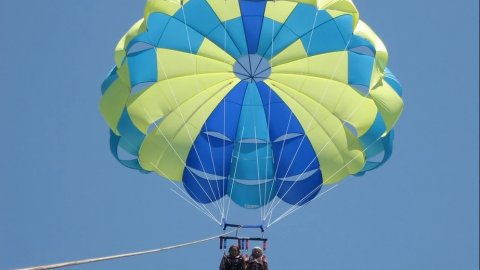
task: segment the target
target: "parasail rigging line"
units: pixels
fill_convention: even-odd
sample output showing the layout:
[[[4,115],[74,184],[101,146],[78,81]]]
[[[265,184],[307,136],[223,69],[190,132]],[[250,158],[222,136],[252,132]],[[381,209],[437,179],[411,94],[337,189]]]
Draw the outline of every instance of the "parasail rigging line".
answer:
[[[309,202],[300,206],[294,205],[283,214],[272,223],[267,224],[267,228],[296,211],[317,198],[326,193],[332,189],[338,186],[340,183],[339,183],[334,186],[321,194],[313,199]],[[363,150],[352,158],[351,157],[350,161],[345,164],[327,179],[326,180],[325,182],[327,182],[347,166],[356,158],[361,154],[362,154],[366,151],[373,145],[379,141],[381,137],[371,143]],[[318,190],[324,184],[320,185],[320,186],[313,190],[302,198],[300,201],[301,202]]]
[[[276,192],[276,193],[265,214],[262,218],[263,221],[265,221],[269,215],[271,216],[275,207],[286,194],[291,190],[291,186],[287,191],[278,201],[276,204],[274,204],[278,194],[284,182],[282,182]],[[312,29],[310,31],[310,36],[308,45],[307,50],[307,55],[309,50],[311,41],[313,34],[314,29],[315,31],[315,26],[319,10],[317,10],[314,21],[312,25]],[[272,39],[270,49],[271,47],[271,59],[273,60],[274,44],[274,42],[278,34],[274,36],[274,24],[272,21]],[[287,175],[299,149],[301,144],[306,136],[304,135],[301,142],[298,147],[294,156],[285,175]],[[288,131],[293,113],[291,110],[286,130]],[[283,140],[279,160],[281,160],[285,143],[286,140]],[[279,162],[277,164],[274,175],[274,181],[278,181],[276,175],[278,170]],[[283,24],[280,28],[279,33],[283,26]],[[271,66],[273,67],[273,62],[272,60]],[[270,93],[272,90],[270,86]],[[337,62],[337,68],[338,66],[338,60]],[[333,78],[335,73],[331,77]],[[269,107],[270,105],[270,99],[269,101]],[[267,53],[265,52],[264,56]],[[345,48],[349,46],[347,45]],[[309,125],[310,127],[311,121]],[[258,65],[257,68],[258,70]]]
[[[192,144],[193,148],[202,168],[203,172],[205,172],[204,166],[202,160],[200,159],[198,151],[195,146],[193,138],[190,132],[190,129],[186,123],[186,121],[181,109],[179,109],[179,113],[186,128],[187,133]],[[177,108],[181,106],[180,105],[178,101],[175,93],[173,90],[169,80],[168,79],[169,78],[164,69],[161,63],[159,63],[164,74],[164,75],[167,79],[167,80],[170,92],[174,98]],[[168,139],[163,133],[159,127],[155,124],[156,128],[161,134],[167,142],[172,150],[176,153],[177,157],[181,160],[180,156],[174,147],[173,147]],[[199,182],[195,175],[189,170],[190,173],[194,179],[208,198],[211,200],[210,196],[208,194],[199,183]],[[218,203],[214,203],[214,204],[220,213],[222,212],[220,205]],[[209,182],[209,186],[213,194],[213,189],[210,183]],[[182,161],[184,166],[186,167],[186,163]],[[227,86],[225,86],[220,90],[222,90]],[[206,175],[208,181],[208,176],[206,173]]]
[[[300,206],[295,205],[291,207],[287,210],[285,212],[272,222],[271,223],[271,219],[272,215],[270,215],[270,219],[266,227],[267,228],[271,227],[271,226],[285,218],[296,211],[302,208],[302,207],[307,204],[304,204]],[[340,184],[336,184],[320,194],[307,203],[309,204],[310,203],[314,200],[321,197],[335,188]],[[312,192],[311,193],[316,192],[316,190],[320,189],[320,186],[319,186]],[[302,200],[303,202],[303,200],[308,197],[306,195]],[[308,194],[311,195],[310,193]]]
[[[166,247],[144,251],[134,252],[122,254],[103,257],[94,258],[72,261],[61,263],[39,266],[30,267],[24,268],[19,268],[15,270],[44,270],[60,268],[78,265],[98,262],[124,258],[149,254],[175,249],[187,246],[201,243],[216,239],[220,237],[229,235],[241,228],[239,227],[228,232],[203,239],[193,241]]]
[[[267,143],[268,147],[266,148],[267,152],[266,154],[267,158],[270,154],[272,157],[272,162],[274,162],[273,153],[273,145],[271,142],[270,137],[269,135],[267,139]],[[269,92],[268,110],[267,129],[268,130],[270,130],[271,110],[271,88]],[[272,191],[274,187],[275,182],[273,182],[268,193],[268,198],[267,195],[267,187],[265,187],[264,191],[264,195],[267,200],[270,200]],[[268,174],[268,164],[266,161],[265,166],[265,176],[269,175]],[[275,178],[273,174],[273,181],[275,181]],[[262,214],[262,221],[263,219],[263,212]],[[270,149],[271,153],[268,153]]]
[[[156,123],[155,124],[156,129],[160,132],[160,133],[169,145],[180,160],[182,160],[179,154],[176,150],[171,144],[167,137],[164,134],[162,130],[158,127]],[[206,206],[202,204],[201,206],[210,214],[206,216],[211,216],[218,224],[219,222],[218,220],[214,218],[214,216]],[[183,192],[184,192],[174,181],[166,177],[164,178],[168,180],[177,186],[177,188]],[[198,184],[198,180],[195,175],[189,170],[190,173]],[[154,164],[152,164],[157,170],[163,174],[159,167]],[[206,194],[207,197],[209,197],[208,193],[200,186],[202,191]],[[145,111],[148,117],[151,118],[151,117],[147,111]],[[186,167],[186,163],[182,161],[184,166]],[[219,207],[218,210],[220,211]]]
[[[173,181],[167,178],[166,179],[174,185],[177,189],[183,193],[183,196],[179,193],[172,189],[171,189],[174,193],[201,212],[218,224],[220,225],[221,224],[209,210],[205,205],[201,204],[198,203],[194,200],[182,189]],[[155,168],[158,170],[161,172],[160,168]],[[152,166],[156,167],[153,163]],[[190,200],[186,199],[190,197]]]
[[[236,162],[233,175],[232,184],[229,195],[230,194],[232,194],[234,185],[235,185],[236,180],[236,176],[238,164],[239,158],[238,159],[237,157]],[[228,215],[229,213],[231,202],[233,200],[228,200],[227,213],[226,211],[225,218],[228,219]],[[240,140],[239,145],[239,154],[241,151],[243,140]],[[243,138],[245,127],[242,127],[241,138]]]
[[[270,130],[271,114],[271,98],[272,90],[270,86],[269,88],[269,92],[268,109],[267,130]],[[271,46],[271,55],[272,57],[270,61],[270,65],[273,66],[273,61],[274,41],[275,23],[273,19],[272,21],[272,25]],[[272,192],[275,186],[275,183],[277,180],[275,176],[278,168],[278,163],[275,170],[275,171],[273,175],[274,180],[269,191],[268,198],[271,198]],[[266,217],[267,209],[264,213],[264,216],[262,216],[262,220],[265,221],[267,216]],[[272,154],[272,161],[275,162],[273,156],[273,143],[271,143],[272,151],[271,156]],[[268,169],[267,164],[266,162],[265,175],[267,175],[267,171]],[[287,125],[287,131],[290,124],[290,120],[292,119],[289,119],[289,121]],[[283,147],[285,140],[282,144],[282,149],[283,151]],[[275,7],[276,3],[274,0],[274,5]],[[268,154],[268,149],[267,151],[267,156]],[[270,137],[269,140],[271,142]],[[258,65],[257,68],[258,70]],[[265,191],[266,193],[266,188]]]
[[[271,116],[271,98],[272,90],[269,86],[268,112],[267,127],[268,132],[270,130]],[[272,42],[271,51],[271,55],[273,55],[274,43],[274,37],[275,23],[272,19],[272,27],[271,44]],[[273,182],[269,191],[268,198],[266,194],[267,192],[267,188],[265,188],[265,196],[269,199],[271,198],[272,192],[274,188],[276,179],[274,174],[273,173],[273,178],[274,178]],[[267,148],[267,155],[268,157],[268,152],[269,148],[271,150],[272,160],[274,163],[273,152],[273,144],[270,139],[270,136],[268,136],[268,140],[271,146]],[[265,167],[265,175],[267,175],[268,168],[268,164],[266,162]],[[270,62],[270,65],[273,65],[273,58]],[[274,7],[276,4],[276,2],[274,2]],[[257,70],[259,65],[258,65],[256,69]],[[262,219],[263,221],[263,217],[262,215]]]
[[[259,198],[260,199],[259,203],[260,207],[260,218],[264,217],[263,216],[263,207],[264,203],[267,199],[266,197],[262,197],[261,186],[262,188],[260,177],[259,154],[258,156],[258,142],[257,135],[256,120],[254,117],[254,132],[256,159],[257,174]],[[268,149],[267,151],[267,161],[268,159]],[[267,175],[266,173],[265,178]]]
[[[341,126],[335,131],[333,136],[330,136],[330,138],[312,160],[308,165],[298,177],[301,177],[305,173],[307,169],[315,160],[324,149],[332,142],[334,138],[345,124],[344,121]],[[271,215],[280,202],[296,184],[296,182],[294,182],[278,201],[274,204],[276,196],[272,202],[265,218],[269,215]],[[304,135],[296,150],[294,155],[285,174],[285,175],[289,175],[288,174],[302,144],[306,137],[306,135]],[[318,106],[311,118],[307,128],[305,130],[309,130],[319,110]],[[316,28],[315,26],[319,10],[317,10],[314,22],[311,29],[310,34],[310,41],[313,35],[313,33]],[[339,66],[339,61],[337,59],[334,71],[330,77],[330,81],[335,76],[338,70]],[[347,118],[349,118],[358,110],[365,100],[362,101],[350,114]],[[351,41],[351,36],[344,48],[344,52],[347,49]],[[327,91],[326,90],[322,96],[322,100],[324,99]],[[310,47],[310,42],[309,42],[307,49],[307,55]],[[331,87],[331,82],[327,86],[327,90]],[[294,113],[290,110],[290,117]],[[338,170],[334,175],[338,174]],[[340,170],[344,168],[344,165]],[[322,183],[320,187],[324,184]],[[276,193],[278,193],[279,188]],[[354,159],[349,162],[348,164]]]
[[[187,35],[187,39],[189,47],[189,50],[194,68],[195,72],[195,75],[197,75],[196,61],[194,57],[191,42],[190,34],[188,30],[187,19],[186,20],[185,10],[182,4],[181,8],[184,21],[185,29]],[[201,166],[204,173],[207,179],[210,181],[209,176],[206,172],[205,168],[197,150],[195,145],[194,140],[187,125],[182,113],[180,112],[182,114],[182,118],[186,127],[187,127],[187,132],[190,139],[192,143],[192,147],[193,147]],[[213,200],[213,202],[217,207],[222,217],[223,217],[223,208],[217,200]],[[208,145],[212,162],[213,162],[213,156],[209,137],[207,134]],[[208,184],[213,194],[215,193],[213,189],[212,184],[208,180]],[[216,181],[217,191],[219,192],[218,180]],[[197,88],[200,89],[198,82],[197,83]],[[208,130],[205,123],[206,130]],[[214,170],[215,172],[215,166],[213,166]],[[213,173],[217,176],[216,172]],[[190,172],[192,175],[194,173]],[[198,181],[196,182],[200,185]],[[177,104],[178,107],[178,101]],[[208,194],[207,195],[209,198]]]
[[[319,9],[317,9],[314,20],[312,27],[312,31],[311,29],[310,34],[309,40],[306,51],[307,55],[308,55],[312,39],[313,35],[313,34],[317,20],[318,17]]]
[[[330,143],[332,142],[334,137],[343,129],[341,128],[345,125],[345,121],[333,134],[330,138],[315,156],[309,163],[303,171],[298,177],[300,177],[305,173],[307,169]],[[342,170],[356,158],[357,158],[359,154],[357,154],[348,162],[333,174],[330,178],[325,180],[319,187],[320,188],[323,184],[324,183],[328,182],[332,177],[336,175]],[[347,118],[348,118],[354,114],[360,107],[365,101],[365,99],[355,107],[355,108],[350,114]],[[361,153],[363,153],[373,144],[377,142],[380,138],[378,138],[378,139],[361,151]],[[273,212],[274,208],[277,206],[280,201],[280,200],[276,203],[275,207],[271,208],[271,212]],[[287,190],[285,194],[289,192],[296,182]],[[296,155],[297,155],[298,149],[294,156],[295,157],[291,160],[295,159]],[[311,120],[310,125],[313,121],[314,115]],[[311,191],[307,196],[313,194]],[[315,114],[319,111],[317,110],[316,110]],[[303,136],[302,140],[305,138]],[[281,197],[283,198],[285,195]],[[305,197],[301,199],[305,199]]]
[[[192,203],[192,202],[187,199],[188,195],[186,196],[185,196],[181,194],[175,190],[173,189],[170,190],[175,193],[178,196],[194,207],[198,210],[202,212],[203,212],[202,209],[198,208],[198,206]],[[221,225],[221,222],[219,221],[212,215],[210,218],[216,222],[217,224]]]
[[[175,183],[175,181],[171,180],[172,179],[164,178],[173,184],[176,188],[186,195],[187,198],[190,198],[191,201],[186,201],[215,222],[219,224],[221,224],[214,216],[205,205],[197,203],[197,202],[192,199],[191,198],[188,194]],[[157,170],[164,174],[161,169],[157,167],[153,162],[149,163]],[[130,141],[126,137],[125,142],[127,144],[132,145]],[[145,111],[147,115],[150,119],[151,120],[153,119],[149,114],[147,111]],[[173,193],[175,193],[181,197],[185,199],[185,198],[180,195],[176,192]],[[158,128],[155,122],[154,121],[154,125]],[[168,143],[168,139],[164,137]],[[159,130],[162,135],[164,134]],[[141,161],[140,157],[139,159],[138,157],[139,161]],[[177,155],[178,157],[178,152]]]
[[[274,174],[274,181],[277,181],[277,177],[276,177],[280,163],[278,161],[280,161],[282,159],[284,147],[286,142],[286,140],[283,140],[282,142],[282,146],[280,150],[280,153],[276,166]],[[283,182],[282,182],[279,187],[278,187],[274,197],[263,218],[265,221],[268,215],[271,211],[271,207],[275,201],[277,197],[278,193],[281,188],[283,184]],[[291,111],[289,117],[289,119],[287,125],[286,131],[288,131],[290,127],[292,116],[293,115]],[[271,91],[272,91],[271,87],[270,90]]]
[[[184,9],[183,4],[181,8],[184,21],[185,29],[187,34],[187,38],[189,45],[189,49],[192,60],[192,64],[194,65],[195,69],[195,75],[197,75],[197,68],[196,61],[194,57],[191,42],[190,34],[188,30],[187,21],[187,20]],[[210,141],[210,136],[207,135],[208,147],[210,152],[210,156],[212,164],[214,164],[214,161],[212,149]],[[224,202],[220,200],[215,200],[218,206],[219,205],[219,209],[221,213],[221,219],[223,218],[224,212],[224,205],[220,205]],[[217,192],[220,193],[220,189],[218,181],[214,181],[216,182]],[[206,121],[204,125],[207,133],[209,133],[208,128]],[[206,171],[202,164],[202,168],[208,180],[208,174],[206,174]],[[216,168],[217,167],[213,166],[214,174],[215,175],[217,175]],[[210,181],[208,181],[208,183],[213,193],[213,188],[211,185]],[[195,81],[197,85],[198,89],[200,89],[200,84],[199,86],[198,81]],[[192,140],[192,145],[194,145],[193,141]]]
[[[220,3],[204,0],[199,0],[201,5],[183,5],[187,0],[166,0],[177,4],[159,20],[159,29],[152,27],[151,36],[148,29],[132,27],[117,45],[115,66],[102,85],[102,90],[101,111],[111,129],[118,137],[111,137],[111,151],[122,164],[133,169],[155,171],[175,185],[173,192],[195,208],[216,222],[226,223],[232,201],[242,208],[258,208],[263,225],[270,227],[338,186],[338,182],[349,175],[357,175],[380,166],[390,157],[393,137],[388,136],[403,109],[401,87],[396,79],[386,68],[388,55],[383,43],[367,25],[358,24],[358,12],[353,3],[334,0],[325,0],[314,3],[300,1],[276,8],[276,0],[261,3],[263,9],[245,4],[247,0],[224,0],[224,11],[222,16]],[[151,97],[166,98],[160,102],[150,102],[148,95],[130,107],[142,93],[138,93],[137,85],[144,90],[156,81],[164,83],[158,85],[159,92]],[[137,158],[133,160],[119,158],[117,151],[121,148]],[[144,22],[157,10],[147,5]],[[147,44],[149,48],[131,49],[138,41]],[[167,73],[174,78],[188,76],[187,80],[169,81]],[[243,180],[255,180],[255,172],[258,182],[258,195],[253,181],[243,183]],[[238,82],[247,89],[231,88]],[[384,87],[376,88],[384,82],[388,91],[380,93]],[[223,109],[223,135],[221,129],[221,109]],[[382,152],[383,160],[372,160]],[[250,100],[245,98],[247,92],[255,96]],[[144,104],[146,108],[147,118],[141,112]],[[225,119],[232,108],[232,119]],[[242,142],[248,150],[242,153]],[[249,135],[243,139],[244,128]],[[147,136],[140,137],[137,129]],[[355,50],[363,47],[369,52]],[[141,128],[126,129],[133,125]],[[224,29],[222,50],[222,24]],[[251,32],[249,26],[257,27]]]
[[[264,222],[270,214],[270,219],[275,208],[281,200],[291,189],[295,185],[292,185],[278,201],[275,205],[275,201],[280,190],[284,182],[282,182],[275,195],[273,200],[267,210],[263,218]],[[317,10],[314,21],[312,25],[312,29],[310,31],[310,36],[308,46],[306,51],[308,55],[308,52],[310,47],[311,41],[315,27],[316,22],[319,10]],[[285,175],[286,176],[290,170],[292,164],[297,155],[298,151],[306,136],[305,134],[296,150],[294,156],[291,161]],[[293,113],[291,110],[286,131],[288,131]],[[272,30],[272,41],[271,46],[272,50],[271,55],[273,60],[273,47],[274,43],[273,32]],[[284,146],[286,139],[282,143],[281,151],[279,159],[280,160],[282,156]],[[331,77],[332,78],[334,77],[338,68],[338,60],[336,67]],[[276,176],[278,169],[279,163],[277,163],[275,174],[275,182],[277,178]],[[348,43],[345,48],[345,50],[348,46]],[[310,121],[309,128],[312,122]],[[307,166],[303,173],[305,173]],[[269,91],[272,91],[271,87]],[[273,62],[272,65],[273,67]]]
[[[226,101],[227,100],[223,99],[223,134],[226,134]],[[225,150],[226,148],[226,140],[222,140],[223,145],[222,152],[222,167],[225,172],[226,172],[225,156],[226,156]],[[225,212],[225,208],[226,204],[225,199],[227,196],[223,196],[222,201],[223,208],[222,209],[222,219],[224,218]],[[225,184],[222,184],[222,194],[225,194]],[[227,176],[227,182],[228,180],[228,174]]]
[[[313,24],[312,28],[313,29],[308,32],[298,37],[300,39],[310,33],[315,29],[326,23],[331,20],[329,20],[327,21],[322,23],[315,27],[315,24]],[[286,24],[282,24],[279,29],[279,30],[275,36],[275,41],[276,40],[282,29],[285,25]],[[272,39],[272,43],[268,46],[271,46],[268,48],[272,48],[270,58],[273,58],[273,41],[274,39]],[[339,0],[331,0],[323,4],[325,6],[330,4],[331,3],[338,1]],[[269,52],[266,49],[262,56],[263,58]],[[317,6],[317,14],[315,17],[316,20],[319,11]],[[258,73],[260,73],[266,70],[263,70]],[[271,67],[273,67],[273,61]],[[308,51],[310,49],[307,49],[307,53]],[[273,31],[272,34],[273,36]],[[311,36],[310,39],[311,41]]]
[[[159,131],[162,136],[167,142],[170,147],[181,161],[186,168],[186,164],[181,158],[179,154],[173,146],[170,141],[164,134],[157,124],[155,123],[156,130]],[[188,125],[186,125],[186,121],[181,110],[179,110],[179,114],[181,115],[183,123],[186,127],[187,132],[189,136],[193,146],[193,148],[197,156],[198,157],[198,152],[193,143],[193,139],[191,136],[190,131],[188,127]],[[175,93],[173,92],[170,83],[169,86],[171,92],[174,97],[175,101],[177,104],[177,106],[179,106],[176,97]],[[190,173],[196,182],[199,183],[194,173],[193,173],[189,170]],[[209,199],[211,199],[207,192],[206,192],[200,184],[201,189]],[[219,211],[220,212],[221,212],[221,208],[218,204],[214,204]],[[200,158],[197,159],[199,159],[200,163],[203,169],[203,164]],[[213,189],[210,184],[210,187],[213,193]],[[144,112],[148,115],[147,111]],[[167,178],[165,178],[171,181],[173,181]],[[152,118],[151,116],[148,117]],[[202,170],[205,171],[205,169]]]
[[[226,134],[226,101],[227,100],[223,99],[223,134]],[[225,172],[226,170],[225,158],[226,154],[225,152],[226,146],[226,141],[222,140],[223,145],[222,152],[222,167]],[[225,20],[224,23],[224,47],[223,49],[226,53],[227,49],[227,20]],[[222,206],[223,204],[222,213],[222,219],[225,218],[225,208],[226,204],[225,200],[227,196],[223,196],[222,199]],[[225,0],[224,5],[223,15],[225,15],[228,9],[226,0]],[[223,183],[222,188],[222,194],[225,194],[225,186]],[[221,21],[220,19],[219,17],[219,21]],[[228,177],[227,180],[228,182]]]
[[[258,189],[259,203],[260,206],[262,205],[261,183],[260,178],[259,157],[258,154],[258,142],[256,130],[256,120],[255,118],[253,119],[254,125],[254,134],[255,148],[256,164]],[[260,214],[260,218],[262,215],[262,207],[260,207]]]

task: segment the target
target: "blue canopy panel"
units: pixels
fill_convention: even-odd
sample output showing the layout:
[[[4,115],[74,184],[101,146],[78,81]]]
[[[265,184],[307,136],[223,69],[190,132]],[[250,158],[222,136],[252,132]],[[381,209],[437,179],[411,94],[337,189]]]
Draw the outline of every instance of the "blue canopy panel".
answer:
[[[126,49],[128,53],[131,49],[131,48],[137,45],[142,43],[147,44],[153,47],[156,46],[169,22],[172,18],[166,14],[160,13],[152,13],[147,19],[147,24],[146,31],[138,35],[130,41]]]
[[[262,42],[259,47],[258,52],[259,55],[263,55],[265,58],[270,59],[286,48],[297,40],[300,38],[292,32],[289,28],[284,25],[280,24],[280,27],[277,28],[276,25],[273,32],[274,36],[273,43],[272,42],[272,25],[268,26],[268,19],[266,19],[266,24],[262,31],[261,37],[260,39]],[[268,43],[264,44],[263,42],[267,41],[269,39]]]
[[[350,41],[348,45],[348,50],[353,51],[354,51],[362,47],[366,47],[364,48],[370,51],[367,53],[364,52],[363,54],[365,54],[374,55],[376,51],[374,45],[370,42],[364,38],[356,35],[352,35]]]
[[[402,96],[402,88],[398,80],[392,72],[386,67],[384,71],[385,75],[385,76],[384,80],[390,85],[399,96]]]
[[[252,12],[249,8],[247,19],[237,18],[225,22],[221,22],[217,15],[206,1],[202,0],[190,0],[179,10],[171,17],[162,13],[153,13],[147,19],[147,31],[140,34],[128,44],[127,51],[137,44],[140,43],[148,44],[152,47],[164,48],[191,53],[197,53],[203,41],[206,37],[233,57],[237,58],[248,53],[246,37],[255,37],[254,33],[248,35],[244,30],[245,21],[248,21],[248,26],[257,23],[259,16],[263,17],[263,10],[257,17],[257,11]],[[251,43],[258,43],[258,34],[257,37],[252,39]],[[258,32],[261,27],[256,27]]]
[[[393,138],[393,129],[386,136],[382,137],[382,135],[386,130],[386,126],[383,118],[379,111],[374,122],[367,132],[360,137],[359,139],[362,145],[365,150],[364,153],[366,158],[366,162],[364,166],[360,172],[356,174],[357,176],[362,175],[367,171],[372,170],[380,166],[387,161],[390,157],[392,152]]]
[[[159,13],[154,13],[149,16],[147,26],[147,32],[141,34],[129,43],[129,49],[138,42],[145,42],[155,47],[175,50],[190,53],[197,53],[205,37],[195,29],[187,23],[187,25],[183,21],[176,17],[171,17],[165,14]],[[151,28],[152,30],[149,28],[154,24],[158,24]]]
[[[306,34],[302,36],[301,40],[306,52],[309,56],[336,51],[343,51],[347,49],[349,40],[351,39],[353,29],[352,28],[353,19],[351,15],[344,15],[331,19],[331,18],[327,20],[327,16],[323,15],[321,19],[325,21],[312,29]],[[318,14],[317,19],[318,21]]]
[[[207,38],[232,56],[236,58],[247,53],[247,47],[241,18],[236,18],[222,23],[220,19],[208,3],[204,0],[190,0],[174,16],[178,20],[187,25],[203,36]]]
[[[355,52],[349,51],[348,54],[348,83],[353,86],[359,85],[364,87],[365,91],[361,91],[364,95],[368,94],[368,91],[370,84],[371,77],[374,65],[374,57],[369,55],[365,55],[359,54]],[[358,91],[363,88],[357,88]]]
[[[273,164],[271,144],[269,138],[267,121],[262,102],[257,87],[256,83],[249,83],[245,95],[243,102],[237,130],[228,181],[228,194],[235,203],[244,208],[258,208],[266,204],[274,198],[275,193],[273,182]]]
[[[258,82],[257,84],[262,100],[265,113],[269,122],[269,135],[273,142],[272,147],[273,155],[275,163],[275,184],[274,189],[279,191],[277,196],[287,203],[295,205],[301,205],[311,200],[317,195],[321,188],[323,182],[318,159],[314,150],[300,123],[294,114],[275,92],[270,89],[264,82]]]
[[[272,22],[268,19],[266,19],[260,38],[262,42],[258,50],[260,54],[269,59],[273,57],[299,39],[301,38],[306,50],[312,33],[312,28],[314,34],[320,26],[334,20],[325,10],[317,10],[314,6],[306,4],[298,4],[292,11],[284,24],[274,24],[272,28]],[[326,41],[323,40],[316,45],[312,39],[312,49],[317,47],[321,48]],[[262,43],[266,41],[268,42],[266,44]],[[313,53],[310,49],[310,55]]]
[[[135,127],[130,118],[126,109],[124,107],[118,126],[118,130],[121,134],[121,136],[116,135],[111,129],[110,132],[110,150],[114,157],[123,165],[129,168],[137,170],[144,173],[148,173],[148,171],[143,170],[138,161],[138,152],[145,137],[145,135]],[[101,87],[102,95],[107,90],[114,81],[118,79],[117,69],[115,66],[110,72],[108,76],[104,81]],[[119,148],[123,150],[133,157],[130,159],[125,159],[120,157]]]
[[[365,150],[364,152],[367,158],[378,154],[380,150],[376,147],[378,142],[382,135],[386,130],[386,126],[383,118],[380,112],[377,112],[377,114],[373,124],[372,125],[365,134],[362,135],[359,139],[362,145]]]
[[[131,86],[133,87],[139,84],[149,82],[153,82],[157,81],[157,62],[156,53],[154,48],[148,49],[129,54],[127,57],[128,64],[130,77]]]
[[[119,146],[127,152],[132,155],[138,156],[138,153],[143,142],[146,136],[139,130],[137,128],[133,123],[130,117],[126,108],[124,108],[121,117],[117,126],[118,130],[121,135],[120,141],[119,142]]]
[[[138,153],[141,146],[145,137],[143,133],[135,127],[125,107],[120,118],[118,125],[118,132],[122,135],[117,136],[114,132],[110,130],[110,150],[113,155],[120,163],[129,168],[135,169],[141,171],[139,172],[148,173],[140,165],[138,159]],[[119,149],[124,151],[133,157],[132,159],[125,159],[121,157],[120,158]]]
[[[103,96],[107,90],[119,77],[117,73],[117,67],[115,66],[110,72],[106,79],[103,82],[101,86],[101,92]]]
[[[141,172],[148,173],[148,171],[143,170],[143,169],[140,165],[137,157],[130,159],[124,159],[120,158],[118,151],[120,144],[121,136],[117,136],[115,133],[110,130],[110,148],[111,152],[116,159],[123,165],[129,168],[133,169],[138,170]]]
[[[382,137],[381,135],[386,131],[386,127],[385,122],[380,113],[377,113],[376,119],[370,128],[360,139],[363,146],[368,149],[365,151],[366,157],[366,163],[360,172],[356,174],[357,176],[362,175],[367,171],[375,169],[383,164],[391,157],[393,149],[394,130],[392,129],[389,133]],[[385,82],[393,88],[396,93],[400,96],[402,95],[402,88],[397,79],[388,68],[385,68]]]
[[[382,137],[379,141],[374,144],[376,144],[374,148],[378,148],[378,153],[374,156],[367,156],[367,160],[366,163],[360,172],[355,175],[357,176],[361,176],[367,171],[373,170],[373,169],[377,168],[383,164],[390,158],[392,154],[394,134],[393,128],[386,136]]]
[[[275,184],[279,186],[277,196],[287,203],[300,206],[307,203],[316,197],[320,191],[322,184],[322,178],[321,171],[317,169],[318,170],[309,171],[295,177],[291,177],[282,179],[278,179]]]
[[[186,166],[183,173],[183,182],[185,189],[197,202],[204,203],[209,203],[221,198],[226,194],[227,188],[227,180],[230,170],[230,161],[233,149],[233,143],[237,130],[237,125],[241,110],[241,106],[248,83],[242,82],[235,86],[217,106],[208,118],[194,142],[186,161]]]
[[[253,0],[240,0],[239,2],[246,40],[247,40],[248,54],[255,54],[258,48],[264,15],[267,0],[251,1]]]
[[[243,55],[249,54],[248,53],[243,27],[243,24],[241,18],[237,18],[225,22],[225,24],[218,25],[212,32],[208,34],[207,38],[225,51],[233,57],[237,59]]]
[[[270,59],[274,56],[272,49],[272,42],[282,28],[283,24],[269,18],[263,18],[263,23],[258,46],[257,53],[265,58]],[[278,41],[275,41],[275,48],[277,45]],[[298,39],[294,37],[294,40]]]
[[[216,14],[205,0],[190,0],[180,9],[172,16],[176,18],[180,21],[194,29],[199,33],[205,36],[218,26],[221,22]]]

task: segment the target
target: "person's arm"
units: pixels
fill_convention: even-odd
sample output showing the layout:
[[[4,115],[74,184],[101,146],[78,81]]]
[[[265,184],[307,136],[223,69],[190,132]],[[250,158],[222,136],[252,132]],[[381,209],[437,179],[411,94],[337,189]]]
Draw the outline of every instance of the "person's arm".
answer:
[[[268,263],[265,256],[262,257],[263,266],[263,270],[268,270]]]
[[[225,270],[225,256],[223,256],[221,262],[220,263],[219,270]]]
[[[244,257],[244,268],[245,270],[249,270],[250,266],[249,268],[249,257],[250,256],[246,255]]]
[[[244,256],[246,255],[242,256],[243,265],[243,269],[246,270],[248,269],[248,262],[247,264],[248,260],[248,256]]]

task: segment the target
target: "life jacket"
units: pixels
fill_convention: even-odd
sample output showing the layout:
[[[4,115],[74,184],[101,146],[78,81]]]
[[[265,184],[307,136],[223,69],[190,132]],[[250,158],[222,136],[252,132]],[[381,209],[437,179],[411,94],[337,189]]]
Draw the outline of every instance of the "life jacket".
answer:
[[[254,258],[250,256],[248,263],[248,269],[251,270],[264,270],[265,268],[265,256],[259,257],[261,258],[254,259]]]
[[[233,257],[231,256],[226,255],[224,256],[225,260],[225,270],[244,270],[244,259],[240,256]]]

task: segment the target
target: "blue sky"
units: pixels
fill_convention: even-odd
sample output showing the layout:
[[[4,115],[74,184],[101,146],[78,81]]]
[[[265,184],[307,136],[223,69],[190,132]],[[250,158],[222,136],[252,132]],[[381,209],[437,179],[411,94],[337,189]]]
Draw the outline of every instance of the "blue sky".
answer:
[[[144,1],[122,0],[82,1],[67,0],[34,1],[0,0],[0,139],[3,152],[0,158],[0,270],[39,265],[162,247],[207,237],[221,232],[220,228],[173,193],[171,184],[155,175],[143,175],[123,167],[111,156],[108,146],[108,129],[99,112],[100,84],[113,64],[113,50],[118,40],[143,13]],[[402,83],[404,90],[405,111],[397,126],[393,157],[385,166],[360,178],[348,178],[332,191],[272,227],[268,232],[270,248],[267,252],[272,269],[410,269],[479,269],[479,84],[478,1],[403,1],[355,0],[361,16],[382,38],[390,53],[389,66]],[[70,269],[143,269],[187,268],[216,269],[221,255],[217,241],[151,255],[75,267]]]

